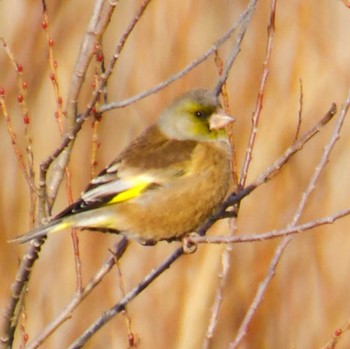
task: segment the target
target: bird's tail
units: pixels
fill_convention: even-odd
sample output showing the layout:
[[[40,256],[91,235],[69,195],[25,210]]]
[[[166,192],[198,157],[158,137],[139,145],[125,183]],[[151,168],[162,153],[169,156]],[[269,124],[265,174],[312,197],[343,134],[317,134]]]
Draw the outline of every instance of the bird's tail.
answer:
[[[53,220],[46,225],[38,227],[32,230],[25,234],[15,237],[15,238],[8,241],[10,243],[24,243],[29,241],[46,235],[49,233],[57,232],[65,229],[74,226],[74,221],[70,220],[65,217],[62,218]]]

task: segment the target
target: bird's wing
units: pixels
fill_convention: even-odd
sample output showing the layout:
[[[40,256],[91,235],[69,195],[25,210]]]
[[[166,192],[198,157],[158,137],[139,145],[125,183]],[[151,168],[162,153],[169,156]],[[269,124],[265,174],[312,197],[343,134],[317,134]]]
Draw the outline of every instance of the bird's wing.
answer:
[[[57,219],[73,214],[112,204],[116,204],[136,197],[146,190],[161,186],[185,174],[189,162],[196,144],[196,142],[190,141],[178,141],[165,138],[155,125],[138,138],[114,161],[92,180],[81,196],[80,200],[74,203],[55,217]]]

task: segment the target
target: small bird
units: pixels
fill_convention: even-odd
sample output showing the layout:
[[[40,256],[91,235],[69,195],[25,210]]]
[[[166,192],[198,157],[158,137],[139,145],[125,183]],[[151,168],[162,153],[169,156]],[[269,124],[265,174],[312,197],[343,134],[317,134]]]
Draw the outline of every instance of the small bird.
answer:
[[[47,224],[15,238],[11,242],[23,243],[33,239],[69,228],[78,228],[120,233],[143,244],[153,244],[159,241],[180,239],[193,232],[211,215],[226,196],[230,180],[231,166],[230,146],[225,126],[234,121],[232,117],[225,114],[222,110],[217,96],[207,89],[194,89],[179,97],[162,112],[157,122],[148,128],[135,140],[107,167],[91,181],[79,199],[56,216]]]

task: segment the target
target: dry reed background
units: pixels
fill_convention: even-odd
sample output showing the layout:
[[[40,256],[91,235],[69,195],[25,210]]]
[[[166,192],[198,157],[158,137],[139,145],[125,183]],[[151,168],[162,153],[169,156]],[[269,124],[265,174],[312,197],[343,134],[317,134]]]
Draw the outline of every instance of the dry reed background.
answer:
[[[295,135],[300,98],[299,79],[303,86],[303,130],[307,129],[328,110],[332,102],[343,103],[350,87],[350,10],[339,0],[277,2],[276,28],[268,82],[264,95],[264,105],[248,181],[252,180],[292,143]],[[349,221],[347,217],[333,224],[296,236],[286,251],[240,348],[321,348],[350,317],[349,288],[350,282]],[[108,85],[109,101],[120,100],[151,87],[181,69],[208,48],[239,16],[248,2],[222,0],[162,1],[154,0],[133,32]],[[225,246],[201,245],[196,253],[180,259],[127,307],[132,332],[136,335],[139,348],[200,348],[208,323],[221,266],[220,256]],[[0,33],[24,68],[24,75],[29,87],[26,99],[31,115],[30,129],[36,168],[59,145],[59,135],[54,117],[56,104],[49,78],[46,36],[41,28],[42,10],[40,1],[0,1]],[[237,234],[281,228],[289,223],[334,125],[334,120],[281,170],[278,176],[243,200],[237,223]],[[76,282],[71,235],[67,232],[49,237],[34,268],[28,292],[23,323],[31,338],[61,310],[75,292]],[[0,309],[3,314],[10,296],[10,287],[26,246],[10,245],[5,241],[30,229],[29,208],[29,192],[14,156],[3,115],[0,114],[1,169],[0,180],[0,276]],[[231,111],[237,120],[234,129],[238,167],[242,166],[264,61],[270,1],[259,1],[240,53],[231,71],[227,85]],[[217,79],[214,59],[210,59],[162,91],[126,108],[104,113],[99,135],[98,169],[102,169],[129,141],[155,119],[162,108],[178,94],[193,87],[213,87]],[[268,266],[279,240],[234,245],[230,260],[231,267],[217,328],[209,348],[226,348],[234,336]],[[93,7],[94,1],[56,1],[47,2],[50,27],[55,42],[54,51],[58,66],[58,79],[63,99],[67,94],[77,53]],[[303,222],[327,215],[350,206],[350,162],[349,141],[350,123],[346,120],[340,139],[302,217]],[[40,347],[45,348],[63,348],[68,346],[92,321],[121,297],[119,273],[114,269],[62,326]],[[174,244],[161,243],[153,247],[143,247],[133,242],[119,264],[127,291],[174,250]],[[90,278],[108,255],[117,236],[81,232],[79,236],[84,283]],[[74,197],[78,196],[91,177],[91,121],[87,121],[76,143],[70,164]],[[6,102],[21,146],[23,137],[22,116],[17,101],[16,75],[4,52],[0,48],[0,86],[6,89]],[[85,348],[128,348],[127,328],[124,315],[118,315],[89,341]],[[108,57],[120,36],[140,5],[141,1],[119,1],[104,41],[104,55]],[[67,203],[63,184],[53,211],[58,213]],[[92,71],[86,78],[84,97],[78,102],[82,109],[87,102],[92,78]],[[350,334],[345,332],[336,348],[350,348]],[[227,225],[223,224],[215,231],[219,234],[227,233]],[[230,46],[226,44],[219,52],[224,58]],[[18,335],[14,347],[20,347],[21,335]]]

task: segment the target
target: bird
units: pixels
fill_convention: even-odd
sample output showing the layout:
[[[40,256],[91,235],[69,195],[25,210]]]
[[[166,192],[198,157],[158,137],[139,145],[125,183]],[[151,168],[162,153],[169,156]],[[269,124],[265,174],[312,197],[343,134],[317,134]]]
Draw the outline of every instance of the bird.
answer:
[[[78,200],[51,219],[47,224],[14,238],[11,242],[23,243],[69,228],[87,229],[118,233],[147,246],[163,240],[171,241],[178,240],[195,232],[200,225],[213,214],[227,194],[231,176],[231,149],[226,126],[233,122],[234,118],[224,112],[218,98],[210,89],[193,89],[176,98],[170,105],[161,112],[158,120],[127,146],[115,160],[90,182]]]

